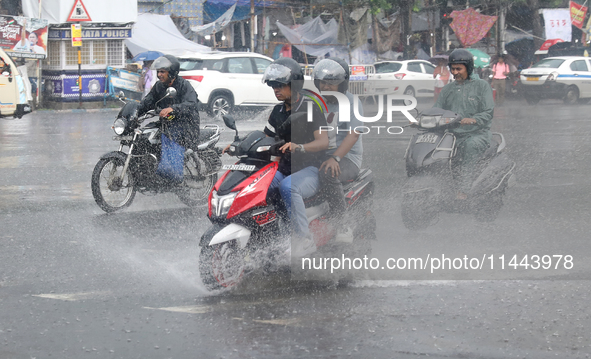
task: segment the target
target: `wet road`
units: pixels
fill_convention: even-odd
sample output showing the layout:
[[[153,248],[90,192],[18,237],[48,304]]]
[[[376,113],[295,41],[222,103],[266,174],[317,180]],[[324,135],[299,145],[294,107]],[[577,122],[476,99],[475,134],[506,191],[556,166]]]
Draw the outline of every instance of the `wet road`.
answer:
[[[37,112],[20,120],[0,120],[0,358],[311,358],[412,358],[428,356],[451,358],[585,358],[591,356],[590,251],[591,167],[589,105],[567,107],[558,102],[544,102],[534,108],[521,102],[509,102],[507,107],[496,110],[493,130],[504,133],[510,155],[517,163],[517,185],[509,190],[500,216],[493,224],[480,224],[470,216],[443,213],[436,224],[423,231],[411,232],[403,227],[400,212],[400,187],[405,179],[403,155],[411,130],[397,137],[371,134],[364,137],[365,164],[376,172],[375,210],[378,228],[372,256],[384,263],[387,259],[434,256],[481,258],[492,255],[496,265],[493,270],[406,271],[402,270],[360,270],[353,284],[339,289],[330,280],[321,282],[288,282],[284,275],[248,279],[239,289],[229,293],[209,295],[199,281],[197,267],[197,240],[207,227],[206,206],[188,209],[173,195],[137,196],[130,208],[108,216],[94,204],[90,189],[90,173],[101,154],[117,149],[110,127],[116,112],[82,113]],[[573,255],[572,269],[559,265],[546,270],[513,269],[508,262],[512,255]],[[265,114],[241,118],[237,126],[244,131],[263,128]],[[220,144],[227,144],[234,134],[226,130]],[[501,254],[506,256],[506,269],[499,269]],[[406,123],[398,117],[394,124]]]

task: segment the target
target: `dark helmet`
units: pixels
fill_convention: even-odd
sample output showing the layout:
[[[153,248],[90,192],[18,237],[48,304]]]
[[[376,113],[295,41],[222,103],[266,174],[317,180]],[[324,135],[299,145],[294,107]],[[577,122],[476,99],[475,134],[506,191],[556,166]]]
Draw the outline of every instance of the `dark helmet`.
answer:
[[[290,84],[292,92],[298,92],[303,88],[304,76],[300,65],[294,60],[290,58],[279,58],[270,64],[266,69],[263,76],[262,81],[264,83],[271,87],[278,84],[286,85]]]
[[[451,65],[456,64],[461,64],[465,65],[468,73],[468,78],[470,77],[473,71],[474,67],[474,59],[472,53],[466,50],[462,49],[455,49],[449,56],[448,60],[448,64],[451,70]]]
[[[320,90],[320,81],[323,81],[334,84],[338,84],[338,91],[344,93],[348,90],[350,73],[348,64],[344,60],[337,58],[329,58],[319,61],[315,66],[312,75],[315,86]]]
[[[179,72],[180,68],[180,64],[178,60],[174,56],[170,55],[165,55],[156,59],[151,66],[151,70],[164,70],[168,71],[170,79],[176,78]]]

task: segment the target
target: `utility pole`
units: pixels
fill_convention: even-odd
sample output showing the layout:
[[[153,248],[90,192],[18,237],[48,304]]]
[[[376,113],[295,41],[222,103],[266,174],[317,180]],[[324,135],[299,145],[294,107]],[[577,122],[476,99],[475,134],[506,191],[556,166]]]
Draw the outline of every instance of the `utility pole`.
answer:
[[[254,0],[251,0],[250,3],[250,51],[253,52],[255,51],[254,46],[255,26],[256,26],[255,21],[255,13]]]

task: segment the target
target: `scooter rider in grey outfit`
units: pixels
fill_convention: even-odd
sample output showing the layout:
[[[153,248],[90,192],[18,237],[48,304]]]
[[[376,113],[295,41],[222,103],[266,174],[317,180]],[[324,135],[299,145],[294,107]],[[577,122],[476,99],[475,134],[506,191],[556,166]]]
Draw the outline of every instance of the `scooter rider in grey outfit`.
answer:
[[[339,242],[351,243],[353,239],[352,230],[347,226],[343,217],[346,211],[346,204],[344,196],[342,183],[355,179],[359,173],[362,161],[363,147],[360,133],[355,132],[355,128],[364,124],[355,117],[353,108],[355,99],[348,90],[350,74],[348,65],[344,60],[337,58],[328,58],[322,60],[315,65],[312,76],[316,87],[322,92],[331,91],[343,93],[348,99],[350,106],[347,110],[350,115],[350,122],[339,121],[339,104],[335,96],[325,95],[329,112],[327,116],[329,147],[327,151],[328,159],[322,163],[319,172],[320,187],[329,204],[332,216],[337,222],[337,234],[335,240]],[[359,113],[363,115],[362,105],[358,101]]]

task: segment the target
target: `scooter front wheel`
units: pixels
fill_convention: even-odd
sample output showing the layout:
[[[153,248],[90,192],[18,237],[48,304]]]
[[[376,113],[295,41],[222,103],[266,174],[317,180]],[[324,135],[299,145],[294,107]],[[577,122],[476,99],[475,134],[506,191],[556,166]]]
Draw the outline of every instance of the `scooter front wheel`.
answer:
[[[99,160],[94,169],[91,181],[91,186],[93,197],[100,208],[109,213],[121,209],[130,205],[135,197],[136,190],[133,184],[133,179],[129,170],[124,174],[121,174],[125,163],[119,158],[112,157]]]
[[[245,270],[245,260],[243,251],[239,247],[235,240],[211,246],[202,246],[199,259],[199,268],[201,279],[206,288],[211,291],[234,287],[240,282]]]

